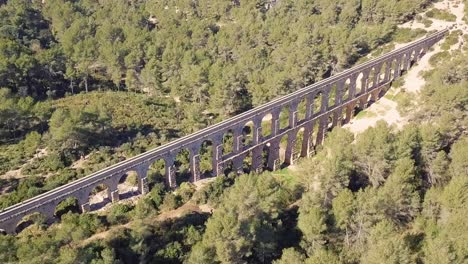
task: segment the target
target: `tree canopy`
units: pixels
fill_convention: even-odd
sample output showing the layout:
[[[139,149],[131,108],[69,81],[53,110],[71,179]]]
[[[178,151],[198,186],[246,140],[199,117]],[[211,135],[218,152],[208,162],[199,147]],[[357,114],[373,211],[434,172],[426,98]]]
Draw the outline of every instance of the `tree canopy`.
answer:
[[[426,0],[301,0],[257,1],[207,0],[90,1],[64,0],[30,1],[25,0],[0,1],[0,174],[15,172],[18,178],[0,177],[0,208],[7,207],[199,129],[335,74],[382,50],[383,44],[419,36],[423,32],[398,29],[397,25],[410,20],[433,1]],[[0,235],[0,263],[296,263],[465,263],[467,258],[468,164],[467,104],[468,54],[462,49],[437,55],[432,61],[438,68],[424,74],[427,83],[421,93],[419,107],[410,117],[410,123],[399,130],[382,121],[357,136],[342,128],[333,129],[311,159],[302,159],[294,168],[259,174],[226,173],[201,187],[185,182],[175,191],[164,186],[164,160],[153,163],[148,173],[150,192],[137,200],[122,201],[97,212],[80,214],[77,201],[72,197],[59,204],[55,213],[57,222],[49,226],[40,214],[29,215],[18,227],[18,236]],[[206,148],[201,155],[203,169],[211,165]],[[432,16],[441,17],[445,14],[434,10]],[[90,195],[107,191],[98,187]],[[189,213],[181,214],[188,208],[196,208]],[[178,161],[187,160],[182,154]]]

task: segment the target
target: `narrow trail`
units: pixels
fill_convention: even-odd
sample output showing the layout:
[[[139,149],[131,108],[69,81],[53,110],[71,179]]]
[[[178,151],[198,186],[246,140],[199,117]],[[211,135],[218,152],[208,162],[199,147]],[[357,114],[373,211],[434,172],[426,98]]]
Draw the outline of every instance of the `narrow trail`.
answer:
[[[378,121],[383,120],[399,129],[408,123],[408,116],[402,116],[398,109],[398,103],[394,100],[398,96],[405,96],[410,97],[413,104],[417,105],[419,93],[426,83],[421,75],[425,71],[433,69],[429,62],[430,58],[441,51],[441,45],[445,40],[438,43],[415,65],[402,77],[404,82],[403,87],[396,88],[392,87],[386,95],[367,109],[359,116],[355,118],[348,124],[344,126],[356,135],[375,125]],[[432,24],[428,27],[421,23],[416,21],[411,21],[399,26],[400,28],[423,29],[427,31],[440,30],[447,28],[459,29],[463,31],[463,34],[468,34],[468,26],[463,19],[464,15],[464,3],[460,1],[445,0],[434,4],[434,8],[448,11],[457,17],[456,22],[451,22],[430,18],[425,15],[427,11],[421,14],[421,16],[432,21]],[[458,43],[451,46],[450,51],[458,49],[461,45],[463,36],[461,36]],[[406,44],[396,43],[397,48]]]

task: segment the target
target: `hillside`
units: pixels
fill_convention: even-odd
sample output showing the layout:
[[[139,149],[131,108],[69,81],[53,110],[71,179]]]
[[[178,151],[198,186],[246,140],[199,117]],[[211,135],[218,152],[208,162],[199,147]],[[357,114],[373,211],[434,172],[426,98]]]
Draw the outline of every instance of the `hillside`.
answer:
[[[0,2],[0,85],[2,95],[0,99],[0,207],[6,207],[229,117],[394,49],[436,30],[452,27],[449,35],[391,87],[384,98],[362,112],[347,126],[333,130],[314,156],[281,171],[239,175],[233,173],[193,185],[185,181],[174,191],[165,188],[161,163],[152,165],[149,177],[151,192],[144,196],[136,194],[135,175],[129,174],[121,186],[121,202],[104,206],[106,190],[98,187],[91,195],[94,213],[79,214],[76,200],[69,200],[56,210],[57,221],[51,225],[33,214],[18,227],[19,235],[0,235],[0,263],[303,263],[464,263],[467,257],[468,169],[467,101],[468,97],[467,9],[462,1],[285,1],[133,1],[73,1],[53,0],[42,3],[14,0],[7,3]],[[202,156],[201,166],[209,166],[209,156]]]
[[[167,142],[173,139],[193,132],[276,97],[296,90],[351,66],[378,46],[390,42],[398,36],[397,24],[408,21],[430,1],[400,1],[389,9],[385,0],[375,3],[371,1],[337,1],[336,6],[328,1],[283,3],[272,6],[262,2],[237,4],[231,1],[222,1],[213,6],[209,1],[200,1],[192,5],[185,1],[171,1],[164,4],[157,1],[128,2],[114,1],[95,2],[54,0],[43,3],[16,0],[2,6],[3,44],[2,59],[5,63],[0,70],[2,92],[0,132],[0,187],[4,195],[0,196],[0,208],[4,208]],[[404,38],[404,43],[425,32],[417,32],[412,36]],[[158,178],[160,166],[156,165],[154,178]],[[48,153],[36,158],[37,153]],[[182,155],[179,160],[188,159]]]

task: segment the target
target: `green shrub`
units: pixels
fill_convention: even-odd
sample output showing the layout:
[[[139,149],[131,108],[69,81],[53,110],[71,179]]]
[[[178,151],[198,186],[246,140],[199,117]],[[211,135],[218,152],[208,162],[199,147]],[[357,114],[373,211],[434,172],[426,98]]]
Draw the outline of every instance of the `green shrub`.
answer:
[[[439,20],[443,20],[451,22],[455,22],[457,17],[453,14],[445,10],[434,8],[426,13],[426,16],[430,18],[438,19]]]
[[[434,73],[435,71],[435,69],[430,70],[422,71],[420,74],[423,79],[427,81]]]
[[[35,153],[39,146],[41,142],[41,136],[38,132],[34,131],[26,135],[25,139],[21,142],[23,146],[24,151],[26,156],[31,156]]]
[[[403,91],[399,92],[394,98],[396,101],[398,105],[397,106],[397,111],[401,114],[399,115],[405,116],[412,107],[413,105],[413,103],[409,94]]]
[[[150,192],[150,197],[152,200],[156,208],[160,208],[160,207],[163,203],[164,197],[166,192],[165,187],[165,185],[161,183],[158,183],[153,186]]]
[[[214,205],[218,203],[221,196],[225,189],[226,189],[234,183],[234,177],[229,177],[222,175],[216,178],[213,182],[211,182],[196,193],[194,198],[197,204],[205,204],[209,203]]]
[[[138,185],[138,177],[136,173],[132,172],[130,172],[127,177],[126,180],[127,183],[134,186]]]
[[[78,174],[77,173],[74,169],[66,168],[62,170],[51,176],[46,179],[44,189],[48,190],[61,186],[69,182],[78,178]]]
[[[450,47],[458,43],[459,37],[459,36],[463,34],[461,30],[457,30],[452,32],[447,36],[446,37],[444,42],[441,46],[442,50],[446,51],[450,49]]]
[[[66,165],[63,159],[63,156],[55,152],[52,152],[46,156],[36,159],[22,167],[21,172],[26,175],[43,175],[52,172],[57,172],[62,169],[66,167]]]
[[[427,32],[426,30],[422,29],[416,29],[402,28],[398,28],[393,35],[393,40],[396,42],[400,43],[404,43],[412,41],[420,37],[424,36]]]
[[[403,78],[397,78],[394,82],[393,80],[392,87],[394,88],[398,88],[402,87],[405,83],[405,79]]]
[[[52,153],[52,154],[46,156],[44,160],[43,161],[43,169],[49,172],[55,172],[66,167],[62,159],[61,155],[60,155],[56,153]]]
[[[115,224],[122,224],[127,223],[130,219],[130,212],[133,208],[131,205],[127,204],[121,204],[119,203],[112,206],[107,216],[107,220],[110,224],[114,225]]]
[[[421,21],[427,29],[429,27],[433,24],[433,21],[429,19],[425,18]]]
[[[150,197],[146,196],[138,200],[138,201],[133,212],[134,212],[135,217],[139,219],[144,219],[144,218],[154,214],[158,211],[153,201]]]
[[[434,67],[441,63],[442,63],[450,57],[450,52],[446,51],[444,51],[433,55],[429,60],[430,65]]]
[[[101,228],[104,226],[100,219],[96,214],[83,214],[71,213],[67,213],[62,216],[60,229],[56,232],[56,239],[60,241],[66,242],[70,240],[70,239],[76,242],[78,242],[92,235]]]
[[[181,202],[184,203],[188,202],[192,197],[196,190],[194,185],[193,184],[188,182],[185,182],[181,184],[177,191],[177,193],[181,198]]]
[[[162,249],[158,250],[155,254],[154,257],[156,261],[156,263],[177,263],[178,257],[179,256],[183,254],[183,250],[182,246],[179,242],[175,241],[168,244]]]
[[[181,201],[181,197],[171,192],[167,192],[164,197],[163,203],[161,206],[161,210],[164,211],[168,211],[173,210],[177,208],[182,204]]]
[[[150,184],[163,183],[165,182],[165,161],[163,160],[159,160],[155,162],[151,165],[151,166],[147,176],[149,185]]]

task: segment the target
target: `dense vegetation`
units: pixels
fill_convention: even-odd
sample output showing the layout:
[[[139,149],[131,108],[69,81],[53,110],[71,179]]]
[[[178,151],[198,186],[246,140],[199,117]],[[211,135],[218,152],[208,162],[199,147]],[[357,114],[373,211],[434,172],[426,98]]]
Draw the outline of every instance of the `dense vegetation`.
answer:
[[[42,4],[25,0],[0,1],[0,174],[19,168],[24,179],[0,180],[0,207],[4,207],[60,185],[256,105],[292,91],[350,66],[360,59],[385,43],[425,33],[396,30],[396,25],[411,18],[430,1],[347,0],[281,1],[75,1],[49,0]],[[462,51],[445,51],[443,59],[432,60],[439,69],[425,73],[427,83],[411,123],[399,131],[381,122],[356,137],[346,130],[334,129],[314,158],[302,161],[295,170],[238,176],[234,174],[219,177],[199,191],[186,182],[174,193],[164,187],[157,168],[150,172],[152,191],[137,202],[115,204],[106,212],[80,215],[74,200],[66,201],[56,212],[59,222],[48,227],[38,215],[29,219],[33,224],[16,236],[0,235],[0,263],[63,263],[289,263],[464,263],[468,254],[466,215],[468,211],[468,115],[468,56]],[[157,218],[189,201],[193,203],[206,204],[214,208],[214,213],[195,213],[160,222]],[[71,166],[84,155],[90,156],[80,168]],[[460,33],[453,32],[448,44]]]
[[[28,95],[38,98],[62,96],[66,93],[105,89],[144,92],[156,95],[167,95],[178,96],[184,102],[194,103],[218,115],[229,115],[305,86],[324,76],[350,66],[358,58],[377,46],[390,40],[396,24],[411,18],[418,9],[430,1],[290,1],[279,1],[272,9],[268,1],[215,1],[134,1],[130,2],[114,1],[71,1],[57,0],[47,1],[41,6],[21,1],[11,1],[2,7],[3,54],[9,58],[1,69],[2,79],[0,86],[7,87],[24,96]],[[54,83],[42,76],[53,76]]]
[[[0,209],[13,204],[185,134],[193,132],[208,125],[284,94],[288,93],[350,66],[381,44],[403,38],[396,25],[411,18],[420,9],[429,4],[429,0],[409,1],[277,1],[215,1],[80,1],[50,0],[46,1],[13,0],[0,4],[0,174],[19,169],[19,174],[11,179],[0,179],[0,187],[8,192],[0,197]],[[75,166],[77,160],[90,159],[79,167]]]
[[[422,99],[424,107],[412,118],[421,125],[408,125],[399,132],[382,122],[355,137],[345,129],[335,129],[328,137],[323,147],[313,159],[303,161],[295,171],[257,175],[242,175],[233,182],[232,177],[219,177],[202,191],[195,193],[194,200],[212,205],[217,209],[208,220],[206,214],[193,214],[174,220],[160,223],[153,220],[158,211],[164,211],[178,206],[177,200],[188,200],[191,195],[190,186],[183,186],[176,194],[164,193],[163,186],[157,186],[134,207],[122,204],[116,205],[104,216],[68,213],[63,215],[61,223],[45,229],[45,225],[31,226],[17,237],[1,236],[1,261],[58,262],[62,263],[83,262],[105,263],[141,261],[146,262],[161,261],[167,263],[267,263],[272,261],[279,263],[464,263],[467,255],[467,223],[464,218],[468,209],[468,136],[466,132],[468,92],[465,88],[468,81],[468,55],[459,54],[451,60],[441,64],[440,69],[427,74],[428,85],[423,90]],[[86,238],[110,228],[104,239]],[[130,221],[130,225],[120,226]]]

